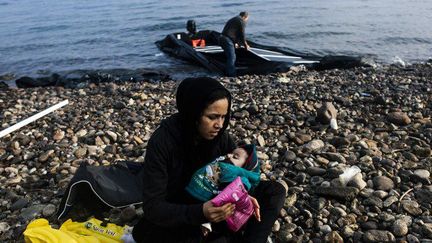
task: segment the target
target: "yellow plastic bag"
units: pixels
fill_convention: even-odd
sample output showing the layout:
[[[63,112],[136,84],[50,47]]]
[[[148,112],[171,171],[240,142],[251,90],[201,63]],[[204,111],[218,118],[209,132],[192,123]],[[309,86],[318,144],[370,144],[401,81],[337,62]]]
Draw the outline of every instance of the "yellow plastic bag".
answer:
[[[48,221],[44,218],[40,218],[32,221],[26,228],[24,232],[24,239],[26,243],[100,243],[99,239],[93,236],[80,235],[75,233],[70,232],[66,232],[59,230],[51,228]]]
[[[70,219],[64,222],[59,229],[54,229],[50,226],[48,220],[41,218],[33,221],[29,224],[24,232],[24,238],[26,243],[117,243],[122,242],[121,238],[125,232],[125,227],[118,226],[109,222],[106,226],[101,226],[102,221],[92,218],[84,222],[74,222]]]

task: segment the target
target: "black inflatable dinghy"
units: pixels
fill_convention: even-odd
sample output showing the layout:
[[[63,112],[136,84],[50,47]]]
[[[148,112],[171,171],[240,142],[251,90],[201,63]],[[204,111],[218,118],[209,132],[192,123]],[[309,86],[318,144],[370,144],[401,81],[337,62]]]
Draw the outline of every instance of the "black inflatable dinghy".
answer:
[[[275,72],[283,72],[289,70],[290,66],[300,65],[304,65],[309,68],[319,70],[335,68],[349,68],[363,65],[360,57],[342,56],[322,56],[310,55],[294,51],[287,51],[276,47],[261,45],[252,41],[248,40],[248,44],[252,47],[248,50],[241,48],[236,48],[236,64],[237,74],[241,75],[248,74],[265,74]],[[170,34],[155,43],[162,51],[172,56],[204,67],[213,72],[223,74],[225,69],[226,57],[224,51],[219,45],[218,41],[221,34],[215,31],[203,30],[191,35],[181,32]]]

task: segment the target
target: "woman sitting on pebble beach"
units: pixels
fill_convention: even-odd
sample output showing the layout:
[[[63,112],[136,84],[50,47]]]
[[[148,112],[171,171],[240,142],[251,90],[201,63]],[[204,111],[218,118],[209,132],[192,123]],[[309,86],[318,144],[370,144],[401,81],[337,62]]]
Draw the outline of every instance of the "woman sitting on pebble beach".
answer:
[[[244,230],[235,234],[229,231],[223,222],[234,212],[234,204],[226,204],[220,207],[216,207],[209,201],[202,203],[196,203],[188,194],[185,189],[194,172],[216,157],[229,153],[236,147],[231,137],[226,130],[230,119],[231,93],[216,80],[211,78],[187,78],[179,85],[176,95],[176,101],[178,112],[163,120],[159,127],[150,138],[147,149],[143,170],[143,204],[144,216],[134,228],[133,237],[138,242],[266,242],[267,238],[284,202],[286,190],[280,183],[272,181],[262,181],[250,194],[255,207],[256,218],[251,218],[245,226]],[[201,233],[200,225],[206,222],[213,222],[215,230],[204,239]]]

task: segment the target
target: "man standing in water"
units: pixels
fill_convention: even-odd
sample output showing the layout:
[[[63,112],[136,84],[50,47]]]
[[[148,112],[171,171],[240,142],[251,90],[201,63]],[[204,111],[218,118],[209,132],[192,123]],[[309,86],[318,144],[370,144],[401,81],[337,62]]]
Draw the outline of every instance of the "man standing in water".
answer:
[[[238,16],[232,18],[226,23],[219,40],[220,45],[224,51],[227,59],[226,68],[226,72],[227,76],[231,76],[232,77],[236,76],[236,72],[235,63],[236,59],[235,48],[237,48],[241,45],[248,50],[249,46],[247,43],[245,36],[245,30],[246,24],[248,20],[248,12],[241,12]]]

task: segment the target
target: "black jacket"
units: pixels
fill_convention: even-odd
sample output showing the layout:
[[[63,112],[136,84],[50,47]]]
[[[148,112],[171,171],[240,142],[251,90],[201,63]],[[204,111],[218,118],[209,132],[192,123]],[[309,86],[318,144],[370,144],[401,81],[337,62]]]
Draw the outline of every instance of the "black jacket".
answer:
[[[178,227],[179,230],[184,226],[189,229],[191,225],[199,227],[200,224],[206,222],[203,212],[203,203],[194,204],[185,189],[193,173],[198,169],[215,158],[231,151],[235,148],[235,143],[225,130],[211,146],[207,146],[205,141],[196,144],[190,149],[188,144],[184,142],[185,136],[181,129],[180,115],[175,114],[161,122],[160,126],[153,134],[148,144],[143,170],[143,204],[144,216],[148,225],[144,226],[141,230],[154,229],[160,227],[165,228],[166,227],[171,228]]]
[[[246,46],[245,29],[246,24],[244,20],[239,16],[238,16],[231,18],[226,24],[222,32],[222,34],[228,37],[235,43],[242,44],[240,45]]]

